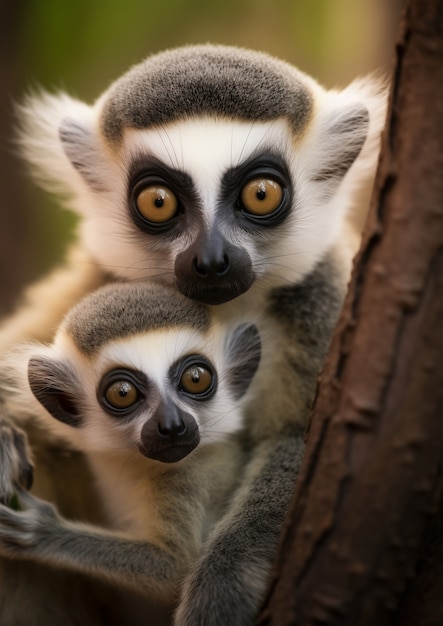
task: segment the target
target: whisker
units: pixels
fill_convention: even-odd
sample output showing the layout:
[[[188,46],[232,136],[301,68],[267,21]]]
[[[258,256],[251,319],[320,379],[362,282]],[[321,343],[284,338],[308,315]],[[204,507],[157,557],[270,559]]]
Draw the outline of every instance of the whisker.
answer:
[[[161,140],[166,152],[173,167],[175,166],[180,170],[180,164],[175,148],[174,144],[171,139],[166,127],[162,125],[158,130],[158,134]],[[170,149],[167,146],[164,137],[165,135],[168,141]],[[172,158],[170,150],[171,148],[174,158]]]

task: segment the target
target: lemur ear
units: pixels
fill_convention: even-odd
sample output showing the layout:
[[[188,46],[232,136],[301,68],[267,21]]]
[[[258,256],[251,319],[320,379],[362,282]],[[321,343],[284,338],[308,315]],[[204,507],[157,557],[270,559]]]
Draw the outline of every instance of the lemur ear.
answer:
[[[33,394],[46,410],[56,419],[72,427],[79,427],[82,422],[80,407],[82,398],[81,387],[76,375],[66,363],[41,357],[32,357],[28,364],[28,381]]]
[[[319,166],[314,173],[314,181],[336,183],[340,181],[349,169],[361,151],[368,133],[369,123],[369,112],[363,104],[351,104],[342,109],[330,112],[322,122],[321,134],[324,134],[324,139],[319,146],[324,152],[324,156],[319,162]]]
[[[73,166],[83,178],[87,185],[94,191],[104,191],[106,187],[100,176],[100,168],[99,164],[101,160],[97,152],[97,138],[92,128],[88,127],[83,121],[71,118],[65,118],[61,120],[59,128],[59,137],[64,151]]]
[[[369,131],[369,112],[364,104],[352,102],[326,111],[319,123],[317,130],[312,138],[312,151],[309,155],[312,159],[311,178],[312,182],[321,184],[324,188],[324,194],[326,198],[333,194],[344,176],[361,152]]]
[[[103,159],[96,121],[97,114],[95,108],[64,93],[52,94],[43,92],[28,96],[22,105],[16,108],[20,125],[17,138],[23,156],[33,167],[34,174],[41,184],[50,191],[74,196],[78,193],[79,185],[78,174],[90,190],[100,191],[107,187],[105,181],[107,172],[103,170]],[[83,206],[79,206],[79,212],[84,212]]]
[[[227,345],[227,360],[229,364],[227,375],[228,384],[236,400],[240,399],[246,392],[258,368],[261,356],[261,342],[258,330],[255,325],[244,323],[236,328],[233,333],[229,335]]]

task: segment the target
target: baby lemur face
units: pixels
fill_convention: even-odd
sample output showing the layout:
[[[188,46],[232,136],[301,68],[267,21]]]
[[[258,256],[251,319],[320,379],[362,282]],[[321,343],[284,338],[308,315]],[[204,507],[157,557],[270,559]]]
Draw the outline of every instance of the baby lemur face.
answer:
[[[29,360],[28,379],[33,394],[45,409],[58,421],[77,431],[86,449],[103,450],[137,448],[145,457],[166,463],[172,463],[183,459],[201,443],[215,441],[242,427],[242,402],[260,360],[260,340],[255,325],[243,324],[226,332],[211,323],[205,307],[186,299],[173,289],[154,285],[116,284],[103,288],[85,299],[68,315],[51,347],[34,353]]]
[[[369,136],[369,144],[377,136],[383,104],[376,81],[356,82],[343,91],[328,91],[291,65],[260,53],[234,48],[208,45],[180,48],[149,57],[117,80],[91,107],[64,95],[35,98],[24,108],[23,151],[51,187],[70,193],[72,206],[82,217],[81,240],[96,261],[116,277],[140,280],[155,279],[174,286],[185,296],[208,304],[223,304],[253,290],[259,294],[278,286],[301,281],[338,239],[344,214],[351,203],[350,197],[361,178],[367,179],[366,165],[359,155]],[[352,166],[355,174],[346,188],[347,173]],[[353,165],[358,156],[361,169]]]

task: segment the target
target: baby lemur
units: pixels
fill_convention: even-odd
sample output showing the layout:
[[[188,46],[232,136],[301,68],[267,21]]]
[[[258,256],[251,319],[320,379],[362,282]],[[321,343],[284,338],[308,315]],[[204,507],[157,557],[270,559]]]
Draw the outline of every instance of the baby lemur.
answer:
[[[9,557],[45,563],[95,575],[173,605],[183,577],[200,554],[203,543],[227,510],[240,479],[250,450],[245,445],[241,413],[247,390],[260,362],[261,342],[255,325],[245,324],[228,329],[211,322],[208,308],[186,298],[170,287],[140,283],[107,285],[81,301],[67,316],[50,346],[30,344],[12,356],[8,372],[9,394],[5,401],[8,409],[33,415],[86,451],[108,513],[109,529],[62,519],[53,506],[20,490],[20,501],[26,510],[17,512],[0,504],[0,553]]]
[[[9,345],[17,340],[33,338],[48,341],[64,313],[83,295],[112,279],[168,284],[188,298],[210,305],[212,318],[220,324],[257,323],[262,342],[262,361],[251,387],[243,418],[253,453],[229,511],[218,529],[217,540],[209,543],[199,565],[187,580],[177,619],[189,625],[207,624],[209,610],[214,624],[251,624],[264,590],[279,531],[279,523],[293,485],[294,473],[281,474],[288,440],[300,442],[316,380],[344,294],[357,241],[348,224],[349,215],[373,177],[384,114],[384,87],[372,77],[356,81],[343,90],[327,90],[291,65],[265,54],[232,47],[205,45],[170,50],[148,58],[117,80],[90,106],[63,94],[32,97],[22,110],[22,142],[24,154],[43,183],[68,197],[69,206],[80,215],[79,245],[65,266],[28,292],[25,304],[3,327],[0,344]],[[5,461],[0,468],[0,499],[13,491],[15,483],[28,484],[30,464],[19,423],[33,438],[32,421],[6,414],[4,407],[0,435]],[[43,429],[33,440],[35,450],[52,445],[49,431]],[[37,478],[45,464],[36,463]],[[272,491],[274,507],[267,506]],[[231,586],[224,584],[228,571]]]

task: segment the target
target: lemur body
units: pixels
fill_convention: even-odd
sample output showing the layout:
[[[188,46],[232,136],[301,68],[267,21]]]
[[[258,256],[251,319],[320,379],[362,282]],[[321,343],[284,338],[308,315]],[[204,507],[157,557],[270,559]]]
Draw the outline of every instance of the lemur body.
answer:
[[[211,323],[207,308],[189,300],[171,288],[135,283],[110,285],[82,300],[64,321],[51,346],[32,344],[11,357],[8,378],[10,384],[6,407],[11,410],[39,416],[48,428],[76,443],[86,453],[107,509],[108,529],[62,519],[53,506],[21,491],[20,499],[27,509],[18,513],[0,504],[0,553],[5,556],[44,563],[88,574],[130,588],[172,608],[184,576],[200,554],[203,542],[227,509],[242,475],[249,450],[245,447],[241,412],[246,392],[260,360],[261,343],[255,326],[243,324],[230,330]]]
[[[67,310],[80,295],[109,280],[154,281],[172,285],[186,296],[209,305],[220,324],[252,320],[259,327],[264,354],[252,387],[245,418],[251,441],[266,448],[246,473],[250,477],[230,511],[243,542],[259,534],[259,518],[267,515],[265,473],[280,462],[273,453],[288,440],[288,431],[301,438],[316,379],[343,296],[357,239],[348,229],[347,217],[362,187],[373,179],[385,100],[379,83],[371,79],[358,80],[343,91],[326,90],[292,66],[261,53],[218,46],[199,46],[173,50],[148,58],[117,81],[90,107],[65,95],[45,96],[29,102],[23,113],[23,147],[26,156],[49,187],[70,197],[70,205],[81,217],[79,240],[86,262],[74,262],[66,271],[76,285],[63,288]],[[240,585],[220,596],[217,607],[211,594],[226,567],[243,571],[252,555],[235,555],[228,524],[223,549],[214,544],[212,566],[201,564],[201,582],[191,582],[182,613],[190,624],[204,623],[210,596],[212,615],[225,615],[225,623],[249,623],[263,591],[276,540],[268,541],[251,601],[238,601]],[[4,326],[3,343],[34,337],[48,340],[59,320],[61,293],[49,286],[57,305],[40,297],[52,279],[33,290],[29,305]],[[3,492],[11,492],[13,482],[24,481],[29,464],[19,452],[3,470]],[[254,498],[257,515],[253,530],[242,517],[242,507]],[[292,491],[293,474],[283,490]],[[262,493],[262,499],[254,497],[254,489]]]

